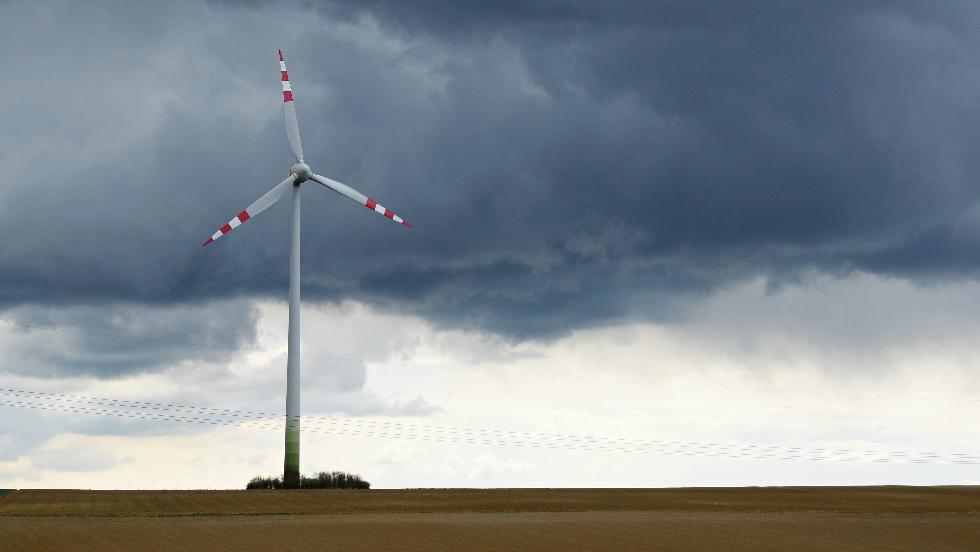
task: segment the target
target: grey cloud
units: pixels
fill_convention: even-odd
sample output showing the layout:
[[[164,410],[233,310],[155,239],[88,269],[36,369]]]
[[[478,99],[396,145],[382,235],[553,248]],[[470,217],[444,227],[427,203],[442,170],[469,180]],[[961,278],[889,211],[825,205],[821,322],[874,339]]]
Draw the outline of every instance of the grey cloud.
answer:
[[[120,463],[120,459],[114,454],[104,450],[76,447],[59,447],[32,453],[32,465],[40,469],[60,471],[87,472],[101,471],[115,466]]]
[[[774,2],[734,6],[729,3],[374,2],[351,4],[187,4],[177,8],[155,7],[147,36],[113,30],[138,28],[147,15],[132,7],[104,19],[98,8],[75,13],[69,34],[43,33],[66,17],[57,7],[33,8],[3,24],[3,35],[24,44],[42,30],[44,45],[0,54],[6,63],[25,65],[24,81],[43,79],[46,86],[27,96],[17,83],[0,85],[0,95],[24,109],[4,116],[5,144],[20,144],[0,157],[4,175],[0,212],[0,255],[0,302],[63,304],[107,299],[154,304],[191,303],[233,296],[286,296],[286,209],[277,206],[203,252],[198,245],[217,227],[283,177],[290,160],[278,106],[274,52],[286,48],[307,156],[315,169],[356,186],[417,225],[407,232],[321,189],[304,188],[304,294],[308,300],[358,299],[380,307],[414,312],[446,325],[492,331],[509,337],[545,337],[630,316],[669,318],[689,299],[755,276],[788,283],[813,270],[839,275],[868,271],[926,281],[937,273],[949,278],[974,278],[977,188],[977,78],[973,69],[980,42],[973,33],[980,11],[970,3]],[[114,81],[127,92],[122,104],[113,97]]]
[[[69,305],[55,308],[49,307],[23,306],[6,311],[0,325],[6,335],[5,353],[0,369],[8,373],[34,377],[49,377],[69,375],[107,378],[162,369],[186,361],[208,362],[225,361],[239,353],[238,348],[250,348],[256,337],[257,310],[247,301],[219,301],[197,305],[161,307],[129,304],[85,305]]]

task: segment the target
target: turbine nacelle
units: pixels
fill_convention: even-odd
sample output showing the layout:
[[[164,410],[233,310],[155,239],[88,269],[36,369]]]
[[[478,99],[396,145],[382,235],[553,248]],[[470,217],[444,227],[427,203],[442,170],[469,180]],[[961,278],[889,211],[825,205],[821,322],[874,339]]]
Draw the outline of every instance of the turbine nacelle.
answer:
[[[289,171],[289,175],[295,175],[294,185],[298,185],[310,179],[312,173],[310,167],[306,164],[302,162],[298,162],[291,167]]]

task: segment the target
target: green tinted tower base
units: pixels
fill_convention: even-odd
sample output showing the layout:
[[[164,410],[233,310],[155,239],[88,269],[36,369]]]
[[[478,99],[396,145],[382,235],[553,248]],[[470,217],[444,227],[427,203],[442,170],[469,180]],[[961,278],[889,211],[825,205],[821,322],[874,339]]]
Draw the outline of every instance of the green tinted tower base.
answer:
[[[291,420],[287,419],[286,423],[285,442],[284,475],[284,488],[299,488],[300,484],[299,459],[300,447],[300,428],[299,420]]]

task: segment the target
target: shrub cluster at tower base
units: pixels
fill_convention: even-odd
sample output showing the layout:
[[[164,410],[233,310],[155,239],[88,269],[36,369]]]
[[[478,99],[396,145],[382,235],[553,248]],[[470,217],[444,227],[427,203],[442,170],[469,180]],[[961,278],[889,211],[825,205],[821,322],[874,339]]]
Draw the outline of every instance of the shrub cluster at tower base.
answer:
[[[300,488],[307,489],[370,489],[370,483],[364,480],[358,475],[340,471],[328,472],[322,471],[311,476],[300,476]],[[248,482],[246,489],[280,489],[284,488],[282,476],[270,477],[257,476]]]

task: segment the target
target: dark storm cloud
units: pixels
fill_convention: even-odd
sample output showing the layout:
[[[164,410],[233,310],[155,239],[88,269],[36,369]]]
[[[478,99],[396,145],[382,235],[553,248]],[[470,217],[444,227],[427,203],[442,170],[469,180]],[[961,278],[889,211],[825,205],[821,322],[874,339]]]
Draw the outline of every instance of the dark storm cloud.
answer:
[[[257,311],[251,303],[244,301],[217,301],[200,305],[160,307],[152,307],[136,304],[70,305],[54,308],[23,306],[8,310],[0,324],[0,329],[10,332],[10,342],[4,346],[4,370],[13,374],[36,377],[91,376],[106,378],[161,369],[186,361],[225,362],[249,348],[256,338]]]
[[[289,157],[277,100],[276,48],[285,47],[294,83],[306,156],[314,169],[355,186],[417,225],[408,232],[323,189],[304,186],[304,298],[353,298],[422,315],[443,324],[483,329],[511,336],[547,336],[628,316],[670,318],[682,300],[760,274],[777,285],[812,270],[841,274],[862,270],[916,279],[972,277],[976,270],[978,139],[978,8],[969,3],[795,2],[724,3],[654,2],[360,3],[185,5],[147,15],[137,6],[108,11],[6,5],[2,34],[16,46],[1,54],[4,64],[26,68],[21,82],[0,85],[5,104],[22,108],[4,114],[0,224],[0,302],[60,304],[104,299],[163,304],[248,295],[285,296],[288,209],[280,204],[203,251],[199,242],[284,176]]]

